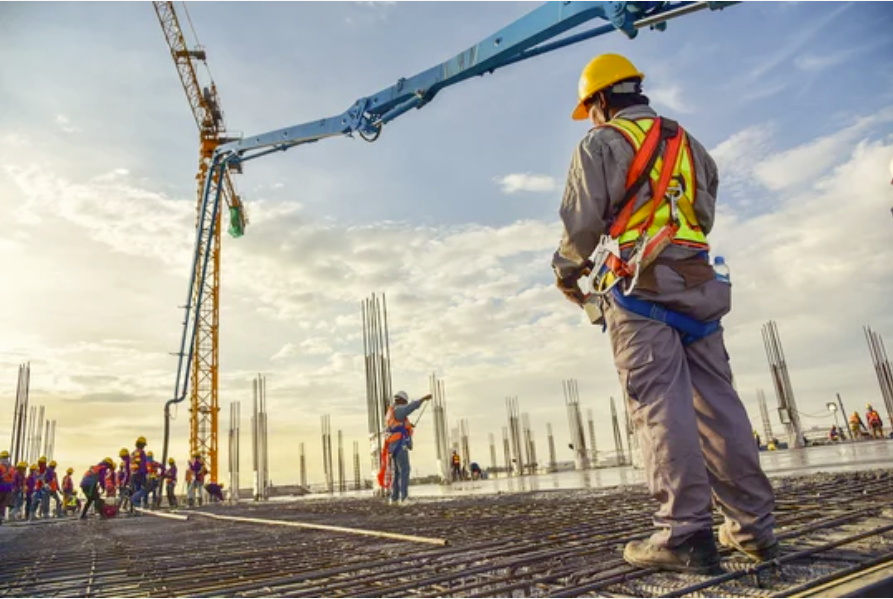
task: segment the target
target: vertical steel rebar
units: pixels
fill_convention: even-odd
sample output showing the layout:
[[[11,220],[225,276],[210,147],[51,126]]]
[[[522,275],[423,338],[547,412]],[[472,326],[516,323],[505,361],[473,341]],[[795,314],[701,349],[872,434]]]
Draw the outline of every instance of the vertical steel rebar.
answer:
[[[624,465],[627,463],[624,451],[615,402],[613,397],[610,397],[610,405],[616,453],[617,465]]]
[[[556,453],[553,432],[551,422],[546,424],[547,431],[547,435],[549,451],[549,464],[548,468],[551,473],[557,470],[557,464]]]

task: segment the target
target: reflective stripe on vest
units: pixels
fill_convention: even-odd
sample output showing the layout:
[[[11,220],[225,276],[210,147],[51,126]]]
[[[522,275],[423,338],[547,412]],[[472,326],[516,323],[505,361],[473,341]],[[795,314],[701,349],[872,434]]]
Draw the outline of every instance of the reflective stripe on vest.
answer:
[[[693,207],[696,200],[696,181],[690,145],[686,134],[681,132],[684,138],[673,172],[670,187],[678,196],[677,205],[679,216],[679,228],[671,243],[700,250],[709,250],[707,239],[700,227]],[[639,119],[634,121],[618,118],[614,118],[603,126],[610,127],[623,135],[637,154],[641,148],[649,131],[656,121],[651,118]],[[619,237],[620,248],[631,247],[639,238],[641,225],[649,218],[652,208],[652,202],[645,203],[634,212]],[[661,199],[656,208],[653,219],[646,232],[653,237],[670,219],[670,206],[665,197]],[[649,177],[650,188],[652,192],[657,187],[663,165],[662,155],[657,157]]]

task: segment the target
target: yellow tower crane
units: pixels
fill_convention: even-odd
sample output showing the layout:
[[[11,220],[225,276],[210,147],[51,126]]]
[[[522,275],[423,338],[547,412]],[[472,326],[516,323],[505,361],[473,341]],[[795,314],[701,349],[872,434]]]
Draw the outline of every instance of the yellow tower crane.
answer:
[[[190,451],[202,454],[212,481],[218,481],[218,396],[220,273],[220,212],[216,212],[216,223],[212,223],[212,212],[209,206],[205,219],[201,218],[202,197],[212,156],[218,145],[234,140],[227,137],[223,114],[215,85],[207,67],[205,50],[199,45],[193,28],[196,44],[191,47],[187,45],[173,2],[153,2],[154,7],[199,131],[200,141],[199,166],[197,177],[197,226],[203,229],[196,234],[202,257],[210,246],[212,254],[208,262],[208,273],[204,281],[197,277],[192,290],[193,306],[201,306],[197,319],[193,361],[190,374]],[[229,209],[230,219],[230,235],[240,238],[248,221],[228,170],[224,175],[221,193]],[[197,62],[202,63],[208,74],[208,85],[202,87],[197,74]],[[211,178],[211,194],[216,192],[217,179]],[[204,298],[200,305],[197,299],[201,292]],[[192,26],[184,5],[184,13]]]

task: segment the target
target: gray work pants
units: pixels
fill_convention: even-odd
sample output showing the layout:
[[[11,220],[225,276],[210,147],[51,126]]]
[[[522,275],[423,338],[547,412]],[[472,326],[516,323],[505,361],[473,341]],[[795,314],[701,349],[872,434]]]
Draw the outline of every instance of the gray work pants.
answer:
[[[650,539],[655,546],[677,547],[694,533],[712,527],[712,499],[726,520],[724,526],[739,543],[753,541],[762,546],[774,543],[774,492],[761,468],[746,410],[732,385],[731,372],[721,330],[685,347],[676,331],[664,323],[631,313],[608,302],[605,313],[615,360],[639,442],[650,492],[660,504],[653,521],[659,530]],[[637,291],[636,295],[703,321],[719,319],[730,310],[731,286],[715,279],[688,289],[682,277],[666,266],[658,265],[655,271],[658,292]]]

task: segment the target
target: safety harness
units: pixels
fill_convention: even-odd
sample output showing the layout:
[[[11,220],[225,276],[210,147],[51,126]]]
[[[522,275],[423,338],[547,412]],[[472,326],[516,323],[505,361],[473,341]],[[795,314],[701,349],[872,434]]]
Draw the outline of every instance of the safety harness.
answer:
[[[684,346],[717,332],[720,326],[720,320],[703,322],[655,303],[633,296],[641,272],[651,265],[664,249],[672,243],[705,251],[709,249],[694,212],[693,203],[695,188],[693,178],[694,170],[686,133],[675,121],[658,117],[652,121],[642,139],[643,130],[636,121],[615,119],[606,124],[622,134],[637,150],[627,175],[626,189],[618,215],[609,228],[609,233],[603,235],[591,258],[590,283],[597,302],[609,295],[614,303],[629,312],[667,324],[678,332]],[[635,198],[645,182],[651,182],[652,199],[639,209],[635,211]],[[624,260],[621,252],[631,248],[629,259]],[[663,152],[658,151],[664,142]]]

